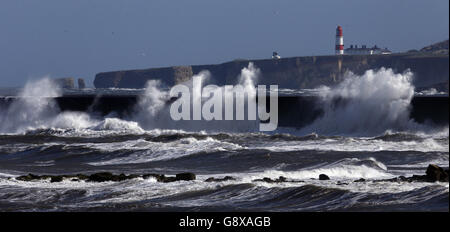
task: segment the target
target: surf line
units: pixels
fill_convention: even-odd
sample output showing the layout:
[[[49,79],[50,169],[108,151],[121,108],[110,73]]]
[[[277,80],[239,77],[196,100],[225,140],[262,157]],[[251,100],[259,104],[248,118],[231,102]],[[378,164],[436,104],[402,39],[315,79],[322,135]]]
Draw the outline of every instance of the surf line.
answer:
[[[172,87],[170,91],[170,97],[178,99],[170,105],[170,115],[172,119],[176,121],[181,120],[191,120],[191,105],[192,107],[192,120],[204,120],[209,121],[213,120],[245,120],[245,105],[247,105],[247,120],[257,120],[256,114],[258,115],[260,131],[272,131],[276,129],[278,125],[278,85],[270,85],[270,110],[267,112],[266,102],[267,98],[265,85],[258,85],[257,89],[253,86],[234,85],[226,85],[222,87],[215,85],[208,85],[202,88],[202,77],[195,75],[192,79],[192,95],[189,87],[183,84],[178,84]],[[236,114],[234,112],[234,105],[236,105]],[[225,117],[223,118],[223,109],[225,112]],[[208,99],[203,102],[204,98]],[[236,115],[236,119],[234,119],[234,115]]]

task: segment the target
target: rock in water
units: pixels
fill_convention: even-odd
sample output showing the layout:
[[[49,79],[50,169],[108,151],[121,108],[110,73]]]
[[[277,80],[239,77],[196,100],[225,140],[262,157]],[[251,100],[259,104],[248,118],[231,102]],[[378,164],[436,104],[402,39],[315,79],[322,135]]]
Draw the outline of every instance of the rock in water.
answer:
[[[196,178],[196,177],[194,173],[178,173],[180,174],[176,174],[176,180],[186,180],[184,181],[195,180]]]
[[[273,179],[266,177],[265,177],[261,179],[256,179],[252,181],[257,182],[275,183],[292,182],[302,182],[304,181],[299,181],[291,180],[293,181],[288,181],[286,177],[282,176],[278,176],[280,177],[277,179]]]
[[[224,181],[237,180],[233,177],[229,176],[225,176],[224,178],[217,178],[211,177],[205,180],[205,182],[220,182]]]
[[[75,78],[69,77],[65,78],[58,78],[53,80],[53,82],[61,88],[72,89],[74,89],[75,88],[74,79]]]
[[[434,182],[436,181],[447,182],[449,181],[449,177],[447,172],[439,166],[432,164],[430,164],[427,169],[426,172],[426,176],[429,181],[433,181]]]
[[[343,182],[339,181],[335,184],[339,186],[342,185],[348,185],[348,183]]]
[[[86,88],[85,82],[83,78],[78,78],[78,87],[79,89],[83,89]]]
[[[39,180],[40,178],[41,177],[30,173],[28,175],[24,175],[22,176],[16,177],[16,179],[22,181],[26,181]]]
[[[68,178],[72,181],[77,181],[84,180],[90,182],[101,182],[112,181],[117,182],[142,177],[143,179],[147,179],[153,176],[159,182],[167,183],[177,181],[183,180],[187,181],[196,179],[196,175],[193,173],[180,173],[173,177],[167,177],[161,174],[145,174],[141,175],[135,174],[131,174],[127,175],[122,173],[118,175],[108,172],[101,172],[88,175],[83,174],[69,175],[59,175],[55,176],[49,175],[40,175],[42,176],[30,174],[14,178],[21,181],[29,181],[50,179],[50,182],[61,182],[64,178]]]
[[[52,176],[50,180],[51,183],[58,182],[59,182],[63,181],[63,177],[61,176]]]
[[[91,175],[88,177],[88,181],[97,182],[99,182],[112,181],[113,177],[113,174],[108,172],[101,172],[99,173],[95,173]]]
[[[319,180],[330,180],[329,176],[328,176],[324,174],[320,174],[319,176]]]

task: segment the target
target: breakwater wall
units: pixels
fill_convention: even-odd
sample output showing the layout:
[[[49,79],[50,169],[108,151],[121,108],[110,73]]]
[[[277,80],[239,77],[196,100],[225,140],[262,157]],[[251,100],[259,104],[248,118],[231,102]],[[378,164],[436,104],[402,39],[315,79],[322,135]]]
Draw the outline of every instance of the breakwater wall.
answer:
[[[104,116],[112,113],[123,118],[133,114],[137,109],[136,105],[139,100],[139,96],[135,95],[119,95],[121,96],[107,95],[100,96],[96,95],[77,95],[73,96],[64,96],[53,98],[61,111],[81,111]],[[300,128],[312,122],[323,114],[320,99],[314,96],[280,96],[278,100],[279,116],[279,121],[278,126],[283,127],[293,127]],[[449,117],[448,96],[414,96],[411,102],[410,118],[419,123],[430,122],[440,125],[449,125]],[[11,97],[0,97],[0,110],[7,110],[8,106],[18,98]],[[267,99],[267,103],[271,102]]]

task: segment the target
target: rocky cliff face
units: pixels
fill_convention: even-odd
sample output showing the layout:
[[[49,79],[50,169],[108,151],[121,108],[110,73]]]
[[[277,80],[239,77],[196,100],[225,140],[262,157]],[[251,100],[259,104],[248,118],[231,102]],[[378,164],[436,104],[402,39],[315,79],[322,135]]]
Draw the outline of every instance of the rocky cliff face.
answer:
[[[449,50],[449,40],[444,40],[446,41],[439,42],[425,47],[420,50],[422,52],[430,52],[436,54],[448,54]]]
[[[363,74],[367,69],[392,68],[396,72],[403,72],[409,68],[415,75],[413,82],[416,87],[423,88],[430,86],[443,86],[448,93],[449,67],[449,54],[439,54],[417,53],[412,54],[372,55],[363,56],[359,55],[329,56],[294,57],[275,60],[270,59],[262,60],[240,60],[214,65],[204,65],[158,68],[100,73],[96,75],[94,83],[96,88],[144,88],[147,81],[154,79],[161,80],[163,85],[170,86],[190,79],[192,75],[208,69],[212,75],[212,83],[220,85],[229,84],[236,84],[242,68],[247,67],[249,62],[253,62],[262,72],[257,84],[276,84],[281,88],[313,88],[323,85],[333,85],[342,80],[346,71],[351,71],[357,74]]]
[[[144,88],[147,81],[150,80],[160,80],[164,85],[168,86],[172,86],[179,83],[189,80],[192,76],[194,74],[191,66],[175,66],[177,67],[161,68],[157,68],[142,70],[119,71],[117,72],[106,72],[97,74],[94,81],[94,86],[97,88]]]
[[[71,77],[67,77],[65,78],[59,78],[53,79],[53,82],[61,88],[64,88],[71,89],[75,88],[74,80],[75,79]]]
[[[78,78],[78,87],[79,89],[83,89],[86,88],[85,81],[83,78]]]

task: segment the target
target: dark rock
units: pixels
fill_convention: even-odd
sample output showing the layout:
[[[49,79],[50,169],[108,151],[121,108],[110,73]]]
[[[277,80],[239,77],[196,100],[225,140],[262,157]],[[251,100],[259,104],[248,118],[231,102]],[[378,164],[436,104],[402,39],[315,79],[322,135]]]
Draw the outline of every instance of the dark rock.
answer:
[[[171,178],[164,176],[166,175],[158,174],[145,174],[142,176],[144,179],[148,179],[152,177],[156,179],[157,182],[166,182],[164,183],[175,181],[175,177],[169,177]]]
[[[353,181],[356,182],[363,182],[367,181],[363,178],[360,178],[360,179]]]
[[[31,180],[30,176],[29,175],[31,174],[28,175],[24,176],[26,175],[16,177],[16,180],[25,181],[27,181]]]
[[[180,174],[176,174],[176,180],[182,180],[187,181],[194,180],[196,179],[196,175],[193,173],[178,173]]]
[[[168,177],[162,176],[164,177],[160,180],[157,181],[165,183],[173,182],[177,181],[177,178],[175,177]]]
[[[73,88],[75,88],[74,79],[75,78],[69,77],[65,78],[61,78],[53,79],[53,82],[58,86],[61,88],[75,89]]]
[[[40,176],[29,173],[28,175],[20,176],[15,179],[17,180],[24,181],[28,181],[39,180],[42,178]]]
[[[398,181],[406,181],[410,182],[414,181],[419,182],[429,182],[429,180],[426,175],[413,175],[413,176],[408,178],[408,177],[401,179],[397,178]]]
[[[115,181],[122,181],[133,178],[133,177],[123,174],[115,175],[109,172],[101,172],[99,173],[95,173],[90,175],[87,180],[89,181],[96,182]]]
[[[52,183],[56,182],[60,182],[63,181],[63,177],[61,176],[53,176],[50,178],[50,182]]]
[[[158,182],[162,182],[165,177],[164,175],[156,174],[145,174],[142,176],[144,179],[148,179],[152,177],[156,179]]]
[[[127,179],[134,179],[142,176],[135,174],[129,174],[127,177]]]
[[[439,181],[444,182],[448,182],[449,180],[448,170],[445,170],[440,167],[436,165],[430,164],[427,169],[426,171],[426,175],[414,175],[410,177],[401,176],[394,178],[390,179],[374,180],[374,182],[434,182]]]
[[[168,177],[164,175],[158,174],[145,174],[141,176],[145,179],[147,179],[151,177],[155,178],[158,182],[161,182],[165,183],[183,180],[187,181],[196,179],[196,175],[193,173],[180,173],[173,177]]]
[[[40,176],[29,173],[28,176],[33,179],[39,179],[40,177]]]
[[[88,177],[88,181],[97,182],[99,182],[112,181],[113,177],[113,174],[109,172],[101,172],[99,173],[95,173],[91,175]]]
[[[73,177],[75,177],[80,180],[87,180],[89,177],[87,175],[81,174],[77,174]]]
[[[320,174],[319,176],[319,180],[330,180],[330,179],[327,175],[323,174]]]
[[[435,182],[435,181],[448,182],[449,180],[448,172],[445,172],[444,169],[436,165],[432,164],[430,164],[427,169],[426,172],[426,176],[428,180],[428,181]]]
[[[348,183],[343,182],[339,181],[335,184],[338,185],[348,185]]]
[[[373,182],[412,182],[413,178],[415,180],[418,180],[422,177],[420,176],[415,176],[407,178],[403,176],[399,176],[401,177],[397,177],[389,179],[373,180]]]
[[[123,180],[127,179],[127,176],[124,174],[123,173],[119,174],[117,177],[113,178],[116,179],[120,181]]]
[[[86,88],[85,82],[83,78],[78,78],[78,87],[79,89],[83,89]]]
[[[50,179],[50,182],[60,182],[65,178],[70,178],[72,182],[73,181],[85,180],[93,182],[116,181],[122,181],[128,179],[140,177],[137,175],[130,175],[128,176],[124,174],[116,175],[113,174],[108,172],[101,172],[99,173],[95,173],[91,175],[88,176],[83,174],[69,175],[55,175],[57,176],[43,175],[42,176],[31,174],[31,173],[25,176],[20,176],[16,178],[17,180],[26,181],[49,179]]]
[[[205,180],[205,182],[220,182],[224,181],[237,180],[233,177],[229,176],[225,176],[224,178],[217,178],[211,177]]]
[[[187,181],[196,179],[196,175],[193,173],[180,173],[173,177],[166,177],[165,175],[157,174],[146,174],[142,175],[132,174],[127,175],[122,173],[118,175],[108,172],[100,172],[89,175],[82,174],[70,175],[59,175],[55,176],[47,175],[42,175],[42,176],[31,174],[20,176],[15,179],[23,181],[29,181],[46,179],[50,179],[50,182],[61,182],[64,178],[68,178],[72,181],[78,181],[83,180],[91,182],[100,182],[111,181],[118,182],[141,177],[147,179],[153,177],[159,182],[165,183],[183,180]],[[226,177],[223,179],[227,180],[232,177]]]
[[[274,181],[272,179],[268,178],[265,178],[261,179],[254,179],[253,182],[266,182],[271,183]]]
[[[134,174],[126,175],[122,173],[118,175],[115,175],[109,172],[101,172],[99,173],[95,173],[87,177],[87,181],[96,182],[115,181],[115,182],[122,181],[126,180],[141,177],[138,175]]]
[[[28,181],[41,180],[50,179],[51,182],[58,182],[62,181],[63,176],[58,176],[44,175],[38,176],[40,175],[35,175],[30,173],[27,175],[16,177],[16,180],[24,181]]]
[[[280,178],[274,180],[270,178],[266,177],[265,177],[262,179],[256,179],[252,181],[257,182],[275,183],[281,183],[285,182],[296,183],[300,183],[304,181],[294,180],[287,180],[287,178],[282,176],[278,177]]]

